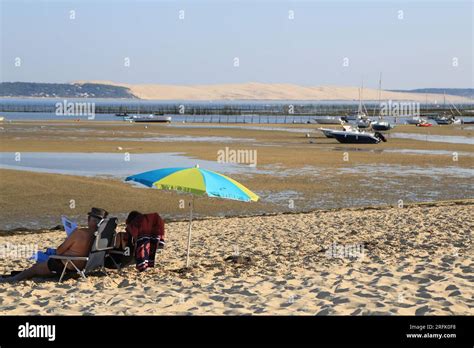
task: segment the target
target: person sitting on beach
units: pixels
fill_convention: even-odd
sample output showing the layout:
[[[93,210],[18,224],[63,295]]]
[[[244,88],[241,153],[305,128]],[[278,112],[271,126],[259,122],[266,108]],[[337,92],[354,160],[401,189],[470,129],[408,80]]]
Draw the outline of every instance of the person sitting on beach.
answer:
[[[165,242],[164,237],[165,233],[164,220],[156,213],[143,214],[137,211],[131,211],[126,220],[126,224],[127,238],[131,238],[133,241],[136,267],[140,272],[145,270],[150,267],[154,267],[155,256],[157,249],[161,249],[164,248]]]
[[[88,228],[78,228],[56,249],[56,255],[87,257],[90,252],[94,238],[94,234],[97,230],[99,221],[107,217],[108,213],[106,210],[99,208],[92,208],[88,215]],[[5,279],[9,281],[19,281],[33,278],[34,277],[48,277],[54,275],[60,275],[63,271],[65,263],[61,260],[52,258],[49,258],[48,261],[40,262],[10,278]],[[75,265],[79,268],[83,268],[86,261],[75,261]],[[72,265],[68,265],[68,270],[73,271],[75,270]]]

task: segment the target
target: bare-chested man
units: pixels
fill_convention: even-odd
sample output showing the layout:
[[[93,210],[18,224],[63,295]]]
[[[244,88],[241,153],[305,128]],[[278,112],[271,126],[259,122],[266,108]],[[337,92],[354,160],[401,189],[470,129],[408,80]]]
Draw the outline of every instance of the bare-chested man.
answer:
[[[106,210],[98,208],[92,208],[88,215],[88,228],[78,228],[56,249],[56,255],[71,256],[88,256],[91,248],[95,233],[99,222],[109,214]],[[62,273],[65,262],[58,259],[50,258],[45,262],[37,263],[31,267],[10,278],[7,278],[10,282],[30,279],[34,277],[44,277]],[[85,261],[74,261],[76,266],[80,269],[85,266]],[[68,265],[68,270],[75,270],[72,265]]]

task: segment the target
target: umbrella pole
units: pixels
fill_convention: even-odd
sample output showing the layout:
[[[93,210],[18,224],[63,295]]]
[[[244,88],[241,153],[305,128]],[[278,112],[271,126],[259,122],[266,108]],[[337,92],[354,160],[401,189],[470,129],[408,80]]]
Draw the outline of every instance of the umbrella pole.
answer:
[[[190,248],[191,238],[192,224],[193,210],[194,200],[194,196],[193,196],[189,204],[190,208],[190,215],[189,224],[188,235],[187,248],[186,267],[187,269],[189,266],[189,260]]]

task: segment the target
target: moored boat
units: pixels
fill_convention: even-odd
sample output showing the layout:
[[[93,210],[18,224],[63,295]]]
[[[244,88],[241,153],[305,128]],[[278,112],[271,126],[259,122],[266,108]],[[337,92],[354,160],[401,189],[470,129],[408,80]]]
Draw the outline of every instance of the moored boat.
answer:
[[[371,123],[371,128],[375,131],[387,131],[394,128],[395,126],[386,121],[376,121]]]
[[[340,124],[341,122],[341,118],[339,117],[324,117],[320,118],[315,118],[314,121],[319,124]]]
[[[172,120],[171,116],[159,115],[148,115],[144,116],[140,115],[134,115],[126,119],[127,120],[140,123],[151,123],[149,122],[158,123],[168,123]]]
[[[432,125],[431,123],[425,122],[424,123],[420,123],[415,126],[419,127],[431,127]]]
[[[317,128],[328,138],[333,138],[335,137],[331,134],[334,132],[339,130],[327,128]],[[349,125],[343,125],[343,131],[349,131],[358,132],[358,129]]]
[[[369,144],[376,144],[382,141],[386,143],[386,138],[382,134],[378,132],[372,133],[356,131],[336,131],[332,132],[334,138],[341,143]]]
[[[413,125],[417,125],[421,123],[426,122],[426,119],[420,117],[420,116],[417,116],[410,118],[406,120],[406,123],[409,124]]]
[[[328,138],[334,138],[333,134],[332,136],[332,132],[336,131],[334,129],[324,128],[318,128],[318,130],[319,130]]]

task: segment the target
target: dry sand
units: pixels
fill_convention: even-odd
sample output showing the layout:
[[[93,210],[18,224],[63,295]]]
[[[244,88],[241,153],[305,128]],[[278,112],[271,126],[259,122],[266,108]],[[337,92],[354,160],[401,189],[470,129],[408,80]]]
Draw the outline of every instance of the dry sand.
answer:
[[[472,315],[474,311],[474,265],[472,235],[474,230],[473,201],[413,206],[403,208],[321,211],[301,214],[201,220],[194,223],[193,245],[191,252],[192,268],[187,273],[181,270],[184,264],[187,222],[179,222],[167,224],[167,248],[157,258],[158,267],[139,274],[132,265],[121,272],[110,270],[108,276],[91,275],[85,280],[69,278],[60,285],[53,280],[31,280],[15,284],[0,284],[0,314],[58,315],[77,314],[81,315],[172,314],[219,314],[336,315],[343,314]],[[63,231],[47,232],[43,233],[0,235],[0,243],[37,244],[41,247],[56,246],[64,237]],[[355,258],[330,257],[327,250],[334,243],[339,246],[363,246],[363,256]],[[31,265],[27,260],[2,259],[4,271],[16,270]],[[235,263],[225,259],[234,255],[250,262]]]
[[[132,94],[141,99],[160,100],[344,100],[348,101],[359,100],[359,87],[333,86],[303,86],[291,84],[269,84],[253,82],[237,84],[193,85],[132,84],[119,83],[108,81],[77,81],[77,83],[96,83],[128,87]],[[420,102],[443,103],[443,95],[437,94],[409,93],[401,92],[382,91],[380,98],[384,100],[407,100]],[[379,100],[379,91],[375,89],[364,88],[362,97],[366,100]],[[448,101],[453,102],[470,102],[469,98],[448,95]]]

